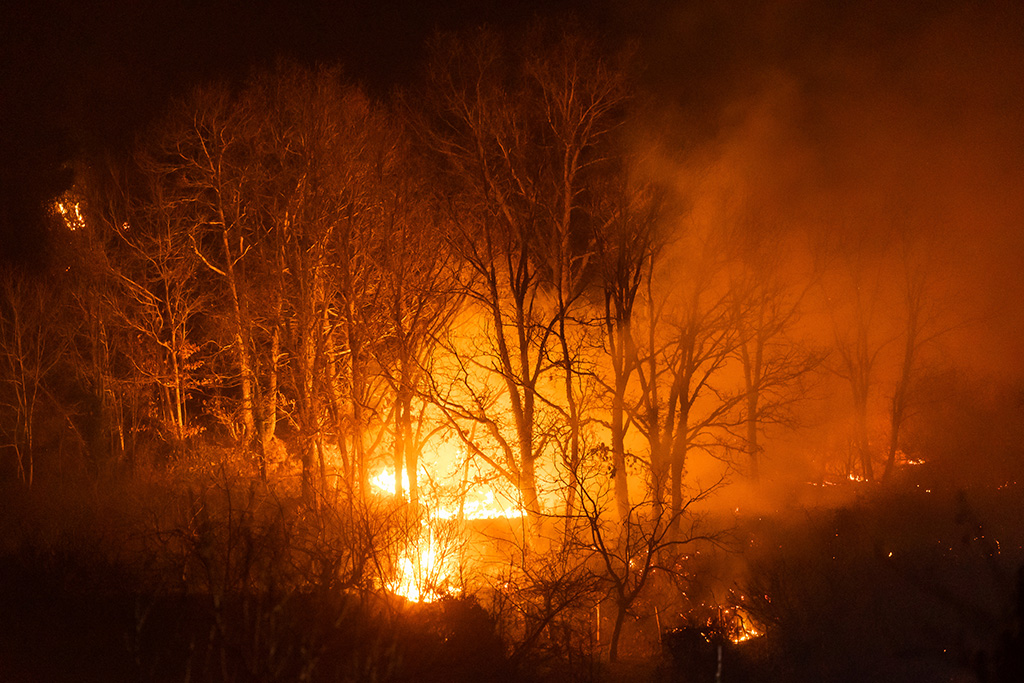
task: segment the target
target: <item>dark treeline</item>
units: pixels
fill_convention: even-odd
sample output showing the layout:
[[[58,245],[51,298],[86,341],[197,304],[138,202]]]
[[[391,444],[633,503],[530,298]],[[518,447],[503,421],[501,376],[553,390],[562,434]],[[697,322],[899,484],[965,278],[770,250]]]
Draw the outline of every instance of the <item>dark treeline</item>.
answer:
[[[75,588],[115,591],[111,621],[135,629],[125,675],[155,680],[435,679],[459,660],[466,680],[557,671],[586,679],[601,656],[616,661],[621,642],[641,653],[655,650],[663,628],[675,627],[683,669],[694,664],[687,633],[730,647],[769,626],[790,636],[771,641],[791,654],[807,646],[797,618],[804,604],[828,614],[821,592],[802,597],[783,584],[785,564],[766,551],[753,583],[729,556],[764,535],[719,518],[736,503],[731,482],[748,492],[743,508],[767,508],[799,489],[947,480],[1011,487],[1020,469],[1020,401],[974,382],[950,358],[947,338],[965,323],[943,304],[951,286],[939,236],[912,230],[803,228],[751,198],[709,213],[657,128],[664,119],[634,86],[632,54],[611,54],[583,30],[547,23],[514,38],[489,30],[435,37],[421,83],[387,100],[374,99],[335,68],[282,62],[243,81],[200,86],[170,106],[127,153],[78,159],[73,188],[53,199],[47,265],[35,271],[9,267],[0,275],[0,474],[13,500],[39,520],[6,535],[4,572],[95,609]],[[487,490],[506,500],[513,521],[500,533],[475,527],[466,495]],[[394,594],[410,597],[435,592],[462,595],[404,612]],[[503,548],[501,563],[472,558],[473,545]],[[46,516],[65,514],[83,519],[50,533]],[[859,527],[885,527],[867,513],[853,512]],[[52,495],[67,496],[65,512],[41,504]],[[162,640],[168,619],[180,621],[181,634]],[[437,477],[444,468],[460,471],[456,486]],[[851,574],[885,571],[850,563]],[[966,555],[988,552],[975,537]]]

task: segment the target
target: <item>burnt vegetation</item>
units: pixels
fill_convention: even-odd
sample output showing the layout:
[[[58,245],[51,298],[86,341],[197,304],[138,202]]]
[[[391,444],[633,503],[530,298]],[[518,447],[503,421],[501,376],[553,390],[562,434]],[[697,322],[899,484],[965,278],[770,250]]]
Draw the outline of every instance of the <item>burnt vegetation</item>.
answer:
[[[730,174],[681,162],[666,117],[643,91],[637,53],[610,51],[576,23],[540,22],[520,36],[487,29],[433,38],[420,82],[389,98],[371,96],[336,68],[281,61],[239,80],[201,85],[167,106],[127,151],[77,158],[73,183],[49,200],[48,253],[38,264],[3,265],[0,289],[0,678],[27,681],[839,681],[1020,680],[1024,536],[1021,528],[1024,403],[1020,381],[977,376],[956,352],[974,321],[949,304],[956,277],[942,233],[905,226],[889,235],[837,215],[810,229],[752,191],[708,189]]]

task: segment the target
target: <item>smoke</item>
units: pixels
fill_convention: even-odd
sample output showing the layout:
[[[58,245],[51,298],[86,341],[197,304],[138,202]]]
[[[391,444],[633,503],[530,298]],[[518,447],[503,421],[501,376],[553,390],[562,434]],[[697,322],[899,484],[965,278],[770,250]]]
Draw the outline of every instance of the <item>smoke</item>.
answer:
[[[921,359],[921,367],[946,369],[1011,387],[1024,381],[1024,301],[1024,44],[1024,5],[1013,2],[887,2],[835,3],[822,0],[651,4],[642,20],[643,85],[670,124],[672,181],[686,196],[690,212],[680,229],[702,233],[717,229],[743,232],[742,240],[777,243],[795,282],[813,271],[823,249],[835,260],[884,275],[870,327],[879,340],[898,336],[903,310],[893,273],[898,272],[902,250],[911,250],[916,266],[930,270],[930,299],[943,318],[934,325],[943,330]],[[776,449],[803,450],[801,461],[814,458],[814,451],[831,448],[850,408],[840,380],[820,391],[830,399],[804,415],[805,430],[789,443],[776,434]],[[877,432],[884,430],[885,401],[891,396],[899,368],[899,342],[892,342],[881,356],[873,401]],[[824,345],[831,343],[830,305],[822,284],[817,317],[807,316],[807,338]],[[794,464],[788,477],[801,479],[801,467]],[[783,469],[790,465],[780,457],[775,464]]]
[[[808,0],[795,2],[697,3],[663,11],[644,53],[651,66],[645,83],[671,110],[675,140],[682,150],[677,175],[701,220],[725,222],[740,211],[739,206],[794,233],[833,236],[860,249],[882,251],[904,237],[933,244],[935,263],[947,269],[949,302],[968,326],[956,335],[956,353],[974,369],[1024,374],[1024,314],[1006,303],[1024,298],[1024,75],[1024,5],[1007,2],[832,3]]]

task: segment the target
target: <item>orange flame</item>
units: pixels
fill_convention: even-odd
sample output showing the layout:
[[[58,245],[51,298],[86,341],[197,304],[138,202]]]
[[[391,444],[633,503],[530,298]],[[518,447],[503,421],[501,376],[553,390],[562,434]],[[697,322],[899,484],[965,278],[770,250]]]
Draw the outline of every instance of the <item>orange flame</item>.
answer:
[[[444,596],[457,575],[456,558],[450,544],[446,544],[435,531],[438,524],[477,520],[522,518],[526,512],[521,506],[500,500],[492,489],[475,490],[458,495],[453,503],[443,504],[438,500],[441,487],[434,486],[433,502],[426,505],[426,513],[421,522],[422,528],[418,538],[409,543],[397,565],[395,576],[387,585],[388,590],[413,602],[432,602]],[[395,479],[393,470],[385,469],[370,478],[371,485],[383,493],[395,495]],[[407,474],[403,472],[403,491],[408,495],[409,483]]]

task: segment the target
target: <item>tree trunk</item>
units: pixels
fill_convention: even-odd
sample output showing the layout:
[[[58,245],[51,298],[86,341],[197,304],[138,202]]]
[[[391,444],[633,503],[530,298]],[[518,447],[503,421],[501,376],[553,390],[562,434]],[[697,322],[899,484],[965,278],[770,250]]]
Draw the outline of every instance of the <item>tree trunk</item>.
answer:
[[[366,497],[369,485],[365,459],[364,419],[361,398],[365,391],[360,358],[362,354],[361,346],[354,330],[354,321],[349,321],[349,328],[350,366],[351,388],[349,399],[351,419],[350,425],[351,441],[351,455],[353,462],[353,468],[356,480],[353,484],[360,497]]]
[[[396,502],[400,502],[404,497],[404,475],[406,462],[405,451],[406,451],[403,413],[404,405],[401,398],[401,390],[399,390],[394,412],[394,438],[393,461],[394,494]]]
[[[403,377],[400,381],[400,387],[396,397],[395,416],[395,428],[394,471],[396,499],[400,500],[403,496],[404,480],[408,480],[408,500],[413,515],[419,515],[418,466],[418,456],[412,436],[412,415],[411,411],[412,391],[406,385],[403,369]]]
[[[626,610],[617,604],[617,611],[609,646],[609,662],[616,662],[618,658],[618,645],[626,614]]]
[[[234,334],[241,386],[242,412],[244,439],[247,446],[256,433],[256,423],[253,396],[253,370],[248,341],[249,335],[248,317],[245,304],[240,295],[235,266],[235,261],[230,245],[228,230],[224,229],[222,233],[222,239],[225,252],[226,268],[225,272],[228,282],[234,317]],[[221,217],[222,225],[227,225],[222,212]]]
[[[873,472],[872,457],[868,435],[867,424],[867,409],[866,405],[858,405],[856,417],[857,425],[857,444],[863,478],[867,481],[874,481]]]
[[[688,451],[689,427],[688,421],[689,405],[681,406],[674,439],[672,444],[671,459],[671,527],[670,538],[677,539],[680,517],[684,507],[682,483]]]
[[[263,407],[259,432],[261,451],[258,464],[261,478],[265,483],[267,479],[267,454],[273,451],[274,447],[273,442],[276,436],[278,389],[278,359],[280,355],[280,323],[274,325],[271,338],[271,355],[266,388],[262,402]]]
[[[536,459],[532,454],[524,453],[522,457],[521,480],[518,485],[523,498],[523,505],[530,521],[531,531],[535,537],[539,533],[542,521],[536,484]]]
[[[564,382],[564,388],[567,407],[570,432],[569,452],[564,463],[569,477],[569,483],[566,494],[566,506],[565,510],[566,532],[565,540],[567,541],[571,530],[571,520],[575,514],[576,500],[578,489],[578,471],[580,463],[580,420],[579,409],[573,386],[573,362],[570,356],[570,352],[565,321],[567,314],[564,302],[559,315],[559,339],[563,358]]]
[[[338,366],[336,346],[333,335],[329,339],[331,351],[327,355],[328,385],[329,399],[334,421],[335,437],[342,469],[344,484],[351,488],[354,484],[354,471],[347,445],[346,437],[348,430],[346,419],[345,403],[341,383],[340,370]]]
[[[300,455],[302,467],[302,496],[305,501],[312,502],[314,498],[314,463],[318,462],[315,442],[317,417],[314,405],[314,375],[315,347],[310,326],[296,331],[301,339],[299,366],[301,375],[302,396],[298,397],[300,409],[301,450]],[[300,316],[300,326],[302,322],[302,316]]]
[[[900,384],[897,388],[893,400],[891,416],[890,435],[885,468],[882,479],[886,482],[891,476],[895,467],[895,461],[899,443],[899,436],[905,411],[906,403],[906,389],[902,379]]]
[[[762,333],[764,323],[762,306],[760,310],[761,315],[757,321],[758,328],[753,340],[755,348],[752,356],[746,342],[740,343],[741,358],[743,366],[747,407],[746,419],[747,433],[747,452],[750,464],[750,475],[752,480],[758,482],[760,476],[758,435],[759,405],[763,356],[765,343]]]
[[[911,382],[918,340],[918,326],[917,321],[919,308],[913,306],[914,302],[910,300],[909,304],[910,310],[901,375],[892,399],[892,404],[889,445],[883,479],[888,480],[893,472],[895,465],[895,455],[898,448],[900,432],[906,409],[907,395]]]
[[[758,394],[756,390],[752,388],[748,388],[747,395],[747,414],[746,418],[747,434],[747,450],[750,463],[750,474],[751,478],[754,482],[758,482],[760,477],[759,464],[758,421],[757,417],[758,413]]]
[[[624,524],[628,521],[630,514],[630,506],[624,442],[625,434],[625,400],[626,378],[620,375],[616,380],[616,387],[613,395],[611,423],[612,439],[612,462],[614,473],[614,490],[617,512],[619,521]]]

